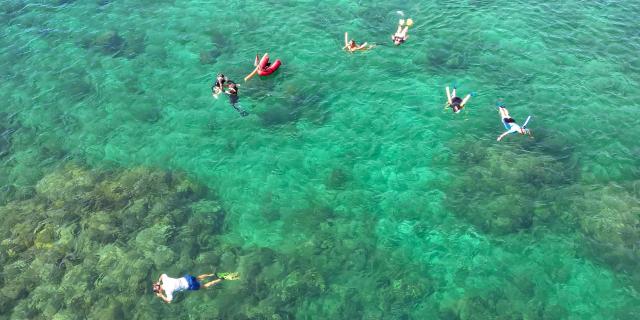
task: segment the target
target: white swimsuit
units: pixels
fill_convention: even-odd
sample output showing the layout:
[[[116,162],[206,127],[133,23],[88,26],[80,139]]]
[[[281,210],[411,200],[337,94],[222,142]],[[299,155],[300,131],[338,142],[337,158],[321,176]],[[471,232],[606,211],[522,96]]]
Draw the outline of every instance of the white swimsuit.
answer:
[[[173,301],[173,293],[182,291],[187,290],[189,286],[188,282],[185,277],[179,278],[173,278],[169,277],[165,274],[162,274],[161,277],[162,284],[161,286],[165,293],[168,301]]]

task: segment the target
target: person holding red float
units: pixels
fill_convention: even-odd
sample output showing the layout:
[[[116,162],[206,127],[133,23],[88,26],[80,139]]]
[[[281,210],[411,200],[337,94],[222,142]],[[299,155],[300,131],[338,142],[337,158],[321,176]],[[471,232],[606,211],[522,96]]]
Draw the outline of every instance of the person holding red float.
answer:
[[[280,67],[281,63],[281,59],[276,59],[273,64],[269,62],[269,56],[266,52],[260,60],[258,55],[256,55],[254,63],[255,68],[253,72],[248,75],[244,80],[247,81],[252,78],[256,74],[263,76],[268,76],[274,72]]]

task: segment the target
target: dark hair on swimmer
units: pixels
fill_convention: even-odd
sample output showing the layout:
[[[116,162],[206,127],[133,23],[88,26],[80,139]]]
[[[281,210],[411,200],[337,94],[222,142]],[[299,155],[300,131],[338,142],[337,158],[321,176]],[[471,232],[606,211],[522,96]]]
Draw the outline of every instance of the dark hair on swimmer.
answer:
[[[160,289],[160,285],[156,283],[154,285],[153,283],[152,289],[154,293],[159,293]]]
[[[224,78],[225,77],[224,74],[220,73],[216,75],[218,76],[216,77],[223,77]]]

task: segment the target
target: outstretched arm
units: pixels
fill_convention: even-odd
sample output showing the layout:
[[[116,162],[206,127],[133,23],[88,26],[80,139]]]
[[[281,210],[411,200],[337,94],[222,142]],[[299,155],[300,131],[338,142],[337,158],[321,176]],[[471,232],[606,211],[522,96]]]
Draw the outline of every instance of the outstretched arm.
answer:
[[[166,303],[170,303],[172,301],[170,300],[160,292],[156,293],[156,295],[160,298]]]
[[[506,131],[497,138],[497,141],[501,141],[504,137],[505,136],[510,133],[510,131]]]

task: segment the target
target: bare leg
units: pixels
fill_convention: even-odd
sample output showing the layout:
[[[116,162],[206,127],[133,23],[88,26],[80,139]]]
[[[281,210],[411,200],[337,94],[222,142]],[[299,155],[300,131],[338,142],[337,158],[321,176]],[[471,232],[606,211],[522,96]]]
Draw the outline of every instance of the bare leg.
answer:
[[[215,274],[204,274],[197,276],[196,279],[199,280],[199,281],[209,277],[215,276]]]
[[[446,86],[446,92],[448,104],[451,105],[452,103],[452,97],[451,95],[449,86]]]
[[[409,27],[407,25],[402,31],[401,35],[403,38],[406,37],[408,30]]]
[[[502,119],[506,118],[510,118],[508,110],[504,107],[499,107],[499,111]]]
[[[222,282],[223,279],[217,279],[215,280],[214,280],[204,284],[203,287],[206,288],[213,286],[221,282]]]
[[[452,97],[457,97],[456,92],[456,88],[454,87],[452,91],[452,93],[451,97],[454,98]]]

